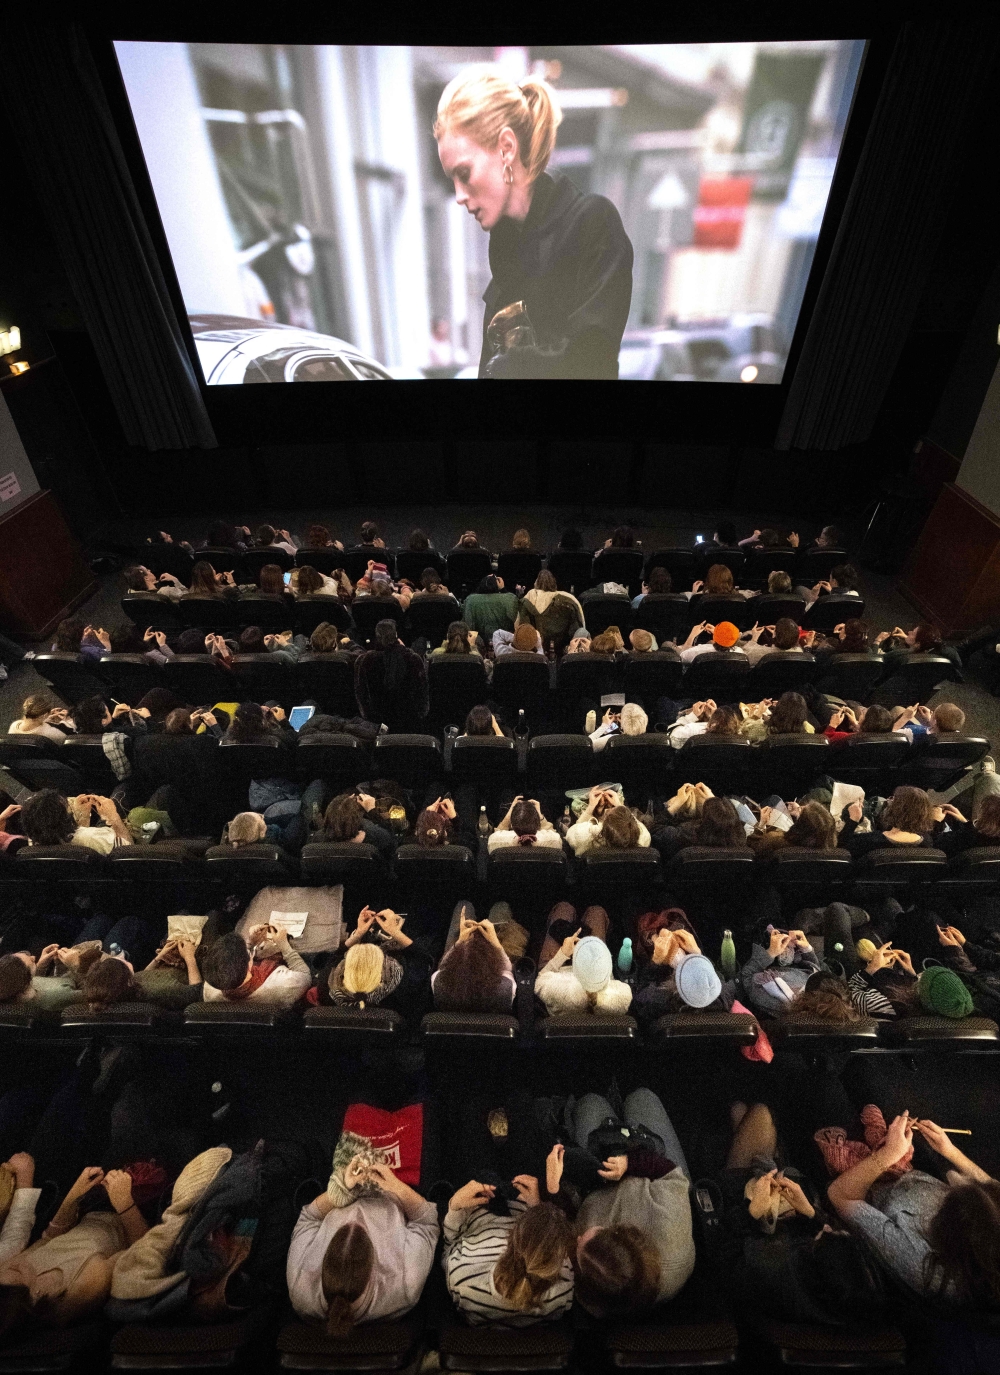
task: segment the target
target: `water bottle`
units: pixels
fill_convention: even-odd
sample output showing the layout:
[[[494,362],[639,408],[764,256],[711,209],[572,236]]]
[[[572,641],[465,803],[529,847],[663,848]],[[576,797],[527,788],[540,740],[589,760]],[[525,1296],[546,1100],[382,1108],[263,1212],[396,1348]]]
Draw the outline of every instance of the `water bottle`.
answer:
[[[587,713],[585,720],[585,733],[589,735],[593,733],[596,728],[597,718],[595,710],[591,709]]]
[[[522,739],[528,735],[528,728],[525,716],[525,712],[523,708],[518,710],[518,719],[515,728],[515,734]]]
[[[720,955],[720,964],[723,975],[728,979],[734,978],[737,969],[736,951],[731,929],[724,929]]]
[[[152,822],[142,823],[142,844],[151,844],[154,840],[157,832],[160,828],[160,822]]]
[[[624,976],[628,975],[631,971],[633,960],[633,951],[631,938],[625,937],[622,942],[617,959],[617,966],[620,973]]]
[[[567,802],[560,820],[558,829],[563,837],[565,837],[572,824],[572,816],[569,803]]]
[[[445,734],[447,740],[452,741],[458,736],[459,732],[457,725],[448,725]]]
[[[486,806],[482,805],[480,809],[480,813],[477,825],[477,830],[480,837],[484,838],[488,837],[491,832],[492,828],[489,822],[486,811]]]

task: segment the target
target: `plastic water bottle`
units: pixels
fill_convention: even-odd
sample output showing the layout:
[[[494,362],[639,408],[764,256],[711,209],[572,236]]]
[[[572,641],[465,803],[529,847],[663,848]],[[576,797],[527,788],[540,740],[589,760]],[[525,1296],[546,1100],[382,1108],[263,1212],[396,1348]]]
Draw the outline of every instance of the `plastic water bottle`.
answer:
[[[572,825],[572,815],[569,803],[567,801],[558,828],[561,834],[564,838]]]
[[[487,817],[486,806],[482,805],[480,809],[480,813],[477,825],[478,835],[484,838],[488,837],[491,832],[492,828]]]
[[[528,734],[528,728],[525,716],[525,712],[522,707],[518,712],[518,719],[515,728],[515,734],[520,738],[525,738]]]
[[[625,937],[622,942],[617,959],[617,965],[619,972],[623,975],[628,975],[631,971],[633,960],[633,951],[631,938]]]
[[[723,975],[728,979],[735,977],[737,966],[735,945],[731,930],[725,929],[723,935],[720,956],[720,964]]]

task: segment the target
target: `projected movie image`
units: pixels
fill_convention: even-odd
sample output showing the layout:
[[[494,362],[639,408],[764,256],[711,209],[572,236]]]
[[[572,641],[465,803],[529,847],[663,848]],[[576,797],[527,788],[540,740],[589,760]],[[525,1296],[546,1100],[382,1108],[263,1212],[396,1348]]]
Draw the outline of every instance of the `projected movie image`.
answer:
[[[776,42],[494,48],[117,42],[116,52],[206,381],[210,385],[320,381],[575,379],[777,384],[783,376],[827,204],[864,50],[863,39]]]

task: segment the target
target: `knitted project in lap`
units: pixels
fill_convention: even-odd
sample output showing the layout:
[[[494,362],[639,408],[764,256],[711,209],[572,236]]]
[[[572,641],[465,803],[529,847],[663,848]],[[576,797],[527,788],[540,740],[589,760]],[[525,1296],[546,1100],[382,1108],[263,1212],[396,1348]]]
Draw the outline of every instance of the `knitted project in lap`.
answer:
[[[881,1110],[875,1105],[870,1104],[861,1109],[860,1117],[864,1128],[865,1142],[849,1140],[844,1128],[832,1127],[820,1129],[813,1136],[822,1155],[831,1178],[839,1176],[867,1158],[884,1143],[887,1132],[887,1127]],[[913,1148],[912,1144],[907,1153],[888,1169],[887,1173],[900,1174],[912,1169]]]
[[[347,1167],[355,1156],[360,1156],[365,1163],[385,1163],[385,1153],[374,1147],[369,1139],[345,1130],[339,1138],[333,1157],[333,1170],[328,1184],[327,1193],[337,1207],[344,1207],[362,1197],[376,1195],[381,1192],[374,1183],[362,1183],[351,1189],[347,1188],[344,1177]]]

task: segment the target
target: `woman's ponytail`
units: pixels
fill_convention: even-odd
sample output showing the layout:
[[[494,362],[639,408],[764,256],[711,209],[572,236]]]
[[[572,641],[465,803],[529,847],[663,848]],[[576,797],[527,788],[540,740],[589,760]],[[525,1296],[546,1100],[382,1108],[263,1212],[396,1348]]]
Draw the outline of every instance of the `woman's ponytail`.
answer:
[[[529,1208],[519,1216],[511,1232],[506,1249],[496,1264],[493,1277],[496,1290],[518,1311],[526,1311],[537,1307],[546,1293],[558,1280],[574,1240],[572,1229],[566,1215],[552,1204],[542,1203]]]
[[[562,113],[552,87],[544,79],[530,78],[519,85],[528,115],[526,137],[522,142],[520,157],[532,182],[545,171],[556,141],[556,131],[562,119]]]
[[[343,1294],[338,1294],[330,1300],[326,1320],[325,1330],[327,1335],[333,1337],[341,1337],[346,1335],[355,1324],[355,1320],[352,1303]]]

